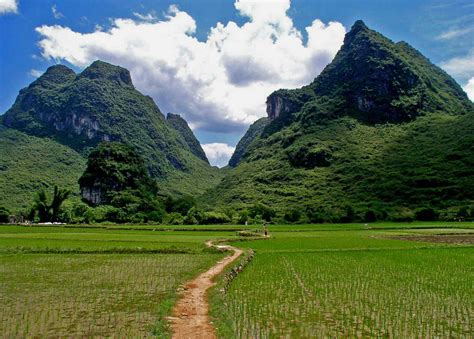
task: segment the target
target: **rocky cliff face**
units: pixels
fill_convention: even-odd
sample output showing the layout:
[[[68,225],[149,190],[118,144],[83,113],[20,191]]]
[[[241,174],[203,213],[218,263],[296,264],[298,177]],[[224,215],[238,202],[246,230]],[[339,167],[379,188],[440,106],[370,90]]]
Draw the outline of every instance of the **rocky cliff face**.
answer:
[[[291,91],[285,90],[280,90],[273,93],[267,98],[266,103],[266,112],[269,118],[273,120],[282,117],[287,116],[292,113],[299,111],[302,105],[301,98],[291,96]]]
[[[102,204],[106,202],[103,196],[102,189],[98,186],[88,186],[86,187],[82,187],[80,188],[81,192],[81,197],[88,202],[93,205],[98,205]]]

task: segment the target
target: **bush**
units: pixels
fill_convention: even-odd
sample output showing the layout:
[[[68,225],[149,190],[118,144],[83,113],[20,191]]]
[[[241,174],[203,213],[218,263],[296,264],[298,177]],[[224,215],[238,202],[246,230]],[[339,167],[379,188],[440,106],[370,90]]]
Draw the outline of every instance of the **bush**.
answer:
[[[340,221],[343,223],[349,223],[354,221],[355,219],[355,213],[353,208],[351,207],[353,206],[347,206],[346,208],[346,212],[345,216],[342,217]]]
[[[438,219],[438,214],[431,208],[424,208],[417,211],[416,210],[415,216],[417,220],[422,221],[434,221]]]
[[[375,222],[377,219],[375,212],[371,210],[367,210],[369,211],[366,211],[365,216],[364,218],[366,222]]]
[[[301,217],[301,213],[298,209],[295,209],[285,212],[283,219],[287,222],[294,223],[299,221]]]
[[[184,219],[182,215],[178,213],[169,213],[166,217],[164,221],[165,224],[176,225],[182,225],[184,221],[183,219]]]
[[[167,213],[179,213],[184,216],[188,214],[188,213],[196,204],[196,203],[193,197],[189,196],[184,196],[176,199],[174,199],[171,197],[167,197],[164,202],[164,206]]]
[[[218,212],[214,212],[210,211],[212,212],[205,212],[202,217],[202,220],[199,222],[202,224],[220,224],[229,223],[231,219],[225,214],[223,213]]]
[[[239,213],[237,221],[238,224],[244,224],[249,221],[249,212],[248,210],[244,210]]]
[[[5,208],[4,207],[0,207],[0,223],[8,223],[9,221],[10,212]]]
[[[147,222],[148,221],[157,222],[161,223],[163,221],[165,213],[164,210],[155,210],[150,212],[146,215]]]
[[[249,211],[249,216],[255,219],[259,216],[264,220],[267,221],[271,221],[271,220],[276,214],[275,210],[269,207],[262,204],[256,204],[251,207]]]

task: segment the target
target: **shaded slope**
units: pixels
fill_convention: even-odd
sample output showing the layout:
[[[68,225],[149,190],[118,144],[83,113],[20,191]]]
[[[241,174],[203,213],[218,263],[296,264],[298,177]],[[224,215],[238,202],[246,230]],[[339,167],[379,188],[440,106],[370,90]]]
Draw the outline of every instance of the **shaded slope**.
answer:
[[[169,125],[174,129],[181,135],[192,153],[199,158],[209,163],[205,153],[196,137],[194,135],[192,131],[189,127],[186,121],[180,115],[176,114],[168,113],[166,119]]]
[[[33,193],[40,189],[57,185],[62,188],[67,188],[77,192],[79,187],[77,181],[85,168],[85,159],[77,152],[50,139],[30,136],[18,131],[0,126],[0,205],[9,208],[13,212],[29,207],[33,199]]]
[[[234,152],[232,156],[229,161],[229,166],[236,167],[240,162],[242,158],[247,152],[251,144],[254,140],[257,137],[261,134],[263,130],[269,122],[269,118],[261,118],[253,123],[242,138],[238,143]]]

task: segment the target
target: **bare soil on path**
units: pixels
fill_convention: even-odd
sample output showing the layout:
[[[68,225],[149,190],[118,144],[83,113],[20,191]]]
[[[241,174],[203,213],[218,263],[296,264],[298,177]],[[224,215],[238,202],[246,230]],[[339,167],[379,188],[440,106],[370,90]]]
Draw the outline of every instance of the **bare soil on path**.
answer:
[[[207,290],[214,285],[213,279],[223,271],[225,267],[237,259],[244,251],[230,246],[215,246],[218,248],[232,250],[233,254],[222,259],[207,271],[201,274],[196,278],[189,282],[184,287],[184,292],[173,310],[173,317],[170,318],[172,331],[173,333],[172,338],[178,339],[199,338],[216,338],[215,330],[210,321],[209,314],[209,306],[207,298]],[[211,242],[207,242],[207,246],[214,246]]]

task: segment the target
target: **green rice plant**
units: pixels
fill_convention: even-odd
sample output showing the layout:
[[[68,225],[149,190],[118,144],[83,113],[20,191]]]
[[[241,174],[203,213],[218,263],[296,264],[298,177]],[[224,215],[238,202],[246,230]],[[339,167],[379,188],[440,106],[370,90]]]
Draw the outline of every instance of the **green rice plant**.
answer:
[[[222,254],[206,254],[127,255],[113,254],[42,254],[0,255],[0,333],[5,337],[90,337],[94,336],[145,337],[167,330],[166,326],[154,326],[166,323],[163,316],[169,314],[174,303],[177,288],[182,284],[217,261]]]
[[[361,231],[347,232],[306,232],[273,234],[274,238],[268,241],[256,241],[240,244],[257,250],[254,260],[233,282],[223,300],[218,326],[231,328],[226,334],[232,333],[235,338],[291,338],[328,337],[469,337],[474,331],[474,291],[472,283],[474,279],[474,252],[472,246],[465,246],[393,240],[385,237],[397,232]]]

